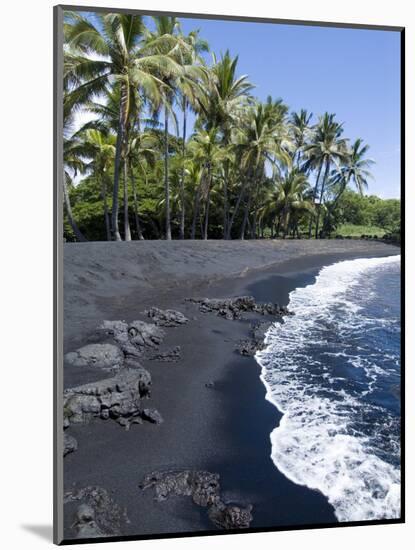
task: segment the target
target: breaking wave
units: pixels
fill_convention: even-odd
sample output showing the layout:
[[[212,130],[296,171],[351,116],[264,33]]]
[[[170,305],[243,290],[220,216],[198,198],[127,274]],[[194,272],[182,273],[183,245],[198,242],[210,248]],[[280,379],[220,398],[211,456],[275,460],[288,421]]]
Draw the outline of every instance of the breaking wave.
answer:
[[[290,292],[290,309],[296,314],[272,326],[265,337],[266,348],[255,355],[262,369],[261,378],[267,389],[266,397],[284,414],[279,425],[271,434],[272,459],[279,470],[294,482],[321,491],[332,505],[339,521],[346,522],[400,517],[400,262],[400,255],[383,258],[360,259],[340,262],[323,268],[313,284]]]

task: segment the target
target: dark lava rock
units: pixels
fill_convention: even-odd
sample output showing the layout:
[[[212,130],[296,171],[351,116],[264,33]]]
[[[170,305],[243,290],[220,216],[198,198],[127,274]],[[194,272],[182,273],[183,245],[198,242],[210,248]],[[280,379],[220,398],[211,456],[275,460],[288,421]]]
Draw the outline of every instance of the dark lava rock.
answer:
[[[163,340],[165,334],[163,330],[154,324],[144,322],[139,320],[128,323],[119,320],[115,321],[104,320],[98,329],[98,333],[104,334],[113,338],[113,339],[121,349],[126,357],[139,357],[147,349],[152,349],[157,347]]]
[[[184,496],[191,497],[193,502],[199,506],[208,507],[208,515],[213,524],[220,529],[236,529],[249,527],[252,517],[251,513],[252,509],[252,505],[242,506],[235,503],[229,504],[223,502],[221,498],[221,492],[219,480],[219,474],[204,471],[182,470],[170,470],[163,472],[153,472],[147,475],[140,486],[143,490],[154,487],[156,495],[156,500],[161,501],[165,500],[170,496]]]
[[[264,341],[266,333],[272,325],[274,323],[268,322],[257,323],[251,324],[251,336],[249,339],[245,339],[238,342],[236,349],[241,355],[253,357],[256,353],[264,348]]]
[[[91,486],[69,492],[64,495],[64,504],[67,505],[72,502],[80,502],[74,515],[74,521],[70,528],[75,537],[80,539],[94,537],[110,536],[122,534],[123,528],[129,522],[126,511],[122,509],[109,495],[109,494],[104,488]]]
[[[199,304],[199,309],[202,313],[209,312],[214,312],[218,315],[230,320],[241,319],[243,312],[252,312],[264,315],[266,314],[270,315],[279,316],[291,314],[290,313],[287,308],[273,303],[256,303],[254,297],[250,296],[243,296],[239,297],[224,299],[210,299],[206,298],[202,299],[190,299],[191,302]]]
[[[168,309],[166,310],[162,310],[156,307],[152,307],[144,312],[153,320],[156,325],[168,327],[174,327],[182,325],[188,323],[189,320],[180,312],[175,310]]]
[[[158,353],[153,355],[149,357],[149,360],[154,360],[164,362],[176,362],[180,360],[181,358],[181,347],[179,346],[175,346],[175,347],[164,352]]]
[[[206,506],[216,501],[220,494],[219,475],[204,471],[180,470],[170,470],[163,472],[152,472],[145,477],[140,487],[144,490],[154,486],[156,496],[156,500],[161,501],[165,500],[170,496],[187,496],[192,497],[193,502],[201,506]]]
[[[156,424],[160,424],[164,421],[161,415],[156,409],[152,408],[147,408],[142,411],[141,416],[143,419]]]
[[[75,521],[73,525],[77,532],[77,538],[83,539],[88,538],[108,536],[105,532],[101,530],[95,519],[95,513],[94,509],[90,506],[86,504],[81,504],[77,509],[75,516]]]
[[[64,433],[64,442],[63,440],[64,445],[64,449],[63,453],[65,457],[68,454],[77,450],[78,446],[77,440],[72,436],[66,433]]]
[[[199,304],[199,310],[203,313],[210,312],[214,312],[218,315],[232,320],[241,318],[241,313],[245,311],[253,311],[255,304],[254,298],[250,296],[239,297],[226,299],[210,299],[206,298],[202,299],[191,299],[190,301]]]
[[[66,363],[75,367],[98,367],[105,370],[118,370],[123,367],[124,359],[124,355],[121,350],[117,346],[107,343],[97,343],[87,345],[76,350],[76,351],[67,353],[64,358]]]
[[[253,518],[251,513],[252,509],[252,505],[248,505],[244,507],[232,504],[225,504],[220,501],[215,505],[210,507],[208,511],[209,518],[218,528],[227,529],[234,529],[249,528],[251,522]]]
[[[141,369],[120,371],[115,377],[64,390],[64,417],[69,424],[85,423],[95,418],[109,419],[128,418],[141,415],[141,399],[148,395],[151,382],[150,374],[142,366]]]
[[[210,381],[206,383],[205,382],[205,387],[211,389],[215,388],[215,383],[214,381]]]
[[[241,355],[251,357],[255,356],[256,352],[258,351],[258,347],[256,342],[252,339],[245,339],[238,342],[235,349],[236,349]]]

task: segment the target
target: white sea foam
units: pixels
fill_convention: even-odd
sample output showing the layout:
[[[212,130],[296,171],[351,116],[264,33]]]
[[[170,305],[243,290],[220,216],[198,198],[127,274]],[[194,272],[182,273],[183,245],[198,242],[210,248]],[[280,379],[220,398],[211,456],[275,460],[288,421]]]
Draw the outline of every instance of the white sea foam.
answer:
[[[375,270],[387,269],[389,265],[400,261],[400,255],[384,258],[361,259],[340,262],[322,269],[313,284],[290,292],[290,308],[296,315],[285,318],[284,323],[273,325],[267,334],[265,342],[267,347],[255,356],[262,368],[261,377],[267,391],[266,396],[283,414],[280,424],[271,434],[272,452],[271,457],[278,469],[294,482],[321,491],[333,506],[338,520],[344,522],[400,517],[400,468],[377,450],[376,440],[394,421],[382,408],[361,399],[373,390],[379,376],[388,376],[389,372],[376,364],[376,353],[363,358],[348,349],[348,335],[362,330],[362,336],[383,321],[363,315],[359,299],[362,277]],[[364,378],[361,389],[359,380],[349,386],[346,379],[332,372],[333,366],[329,361],[344,360]],[[399,456],[399,440],[390,442],[390,448]],[[369,289],[365,296],[369,299],[375,295]]]

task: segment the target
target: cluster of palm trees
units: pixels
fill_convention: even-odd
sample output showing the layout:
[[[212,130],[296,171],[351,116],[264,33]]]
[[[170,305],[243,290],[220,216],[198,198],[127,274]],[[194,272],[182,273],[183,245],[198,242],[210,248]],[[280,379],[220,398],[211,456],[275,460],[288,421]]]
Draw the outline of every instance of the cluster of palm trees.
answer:
[[[66,219],[76,240],[85,241],[88,236],[75,218],[71,202],[75,188],[73,182],[79,174],[99,193],[103,234],[107,240],[143,239],[157,235],[168,240],[172,238],[250,238],[306,235],[320,237],[330,232],[332,215],[343,192],[352,182],[362,194],[366,187],[372,161],[366,157],[368,148],[360,139],[351,145],[343,136],[343,127],[332,114],[326,113],[315,122],[306,110],[291,114],[281,99],[261,102],[252,95],[254,86],[247,77],[237,75],[238,57],[232,57],[228,51],[217,58],[196,30],[184,35],[177,17],[159,16],[146,19],[140,16],[114,13],[102,15],[85,16],[77,12],[66,12],[64,32],[64,162],[63,191]],[[154,216],[143,212],[140,195],[143,189],[155,199]],[[90,112],[90,121],[74,129],[77,111]],[[192,113],[192,133],[187,124]]]

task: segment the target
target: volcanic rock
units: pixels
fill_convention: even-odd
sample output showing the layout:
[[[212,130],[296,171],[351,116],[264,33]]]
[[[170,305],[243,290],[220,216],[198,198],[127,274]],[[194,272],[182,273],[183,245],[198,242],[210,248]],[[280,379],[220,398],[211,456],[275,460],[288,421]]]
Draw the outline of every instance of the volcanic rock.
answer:
[[[156,348],[163,340],[165,334],[163,330],[156,325],[137,320],[130,323],[122,321],[111,321],[105,320],[98,329],[98,331],[112,337],[124,353],[127,358],[140,357],[145,350]]]
[[[214,525],[221,529],[231,529],[248,528],[252,519],[252,505],[243,506],[236,503],[228,504],[221,499],[221,492],[219,480],[219,474],[204,471],[182,470],[171,470],[162,472],[153,472],[147,475],[140,486],[143,490],[154,487],[156,495],[156,500],[161,501],[165,500],[171,496],[184,496],[191,497],[193,502],[199,506],[208,507],[208,516]]]
[[[135,370],[122,370],[115,377],[64,390],[64,417],[70,424],[85,423],[95,418],[109,419],[130,418],[141,415],[141,401],[143,397],[148,396],[150,390],[151,380],[150,374],[142,367]]]
[[[114,345],[107,343],[97,343],[84,346],[72,352],[67,353],[64,358],[66,363],[75,367],[98,367],[105,370],[118,370],[123,366],[124,360],[124,355],[121,350],[121,349]]]
[[[78,446],[77,440],[72,436],[66,433],[64,433],[64,439],[63,441],[64,445],[64,449],[63,453],[65,457],[68,454],[77,450]]]
[[[156,307],[153,307],[148,310],[147,309],[145,313],[153,320],[156,325],[168,327],[174,327],[182,325],[188,323],[189,320],[180,312],[175,310],[168,309],[166,310],[162,310]]]
[[[253,518],[251,513],[252,509],[252,505],[248,505],[244,507],[238,505],[230,504],[227,505],[220,501],[215,505],[210,507],[208,511],[209,519],[218,527],[226,530],[231,529],[249,528],[251,522]]]
[[[71,502],[79,502],[79,506],[76,509],[74,522],[70,528],[74,530],[76,538],[89,538],[96,537],[120,535],[125,525],[129,522],[125,508],[124,510],[111,498],[106,490],[100,487],[91,486],[69,492],[64,495],[64,504],[66,505]]]
[[[271,302],[267,303],[256,303],[254,297],[250,296],[243,296],[239,297],[224,299],[211,299],[207,298],[199,299],[190,299],[191,302],[199,304],[199,309],[202,313],[209,312],[216,312],[216,314],[230,320],[241,319],[243,312],[251,312],[258,313],[263,315],[267,314],[277,316],[287,315],[291,314],[285,306],[280,306]]]

